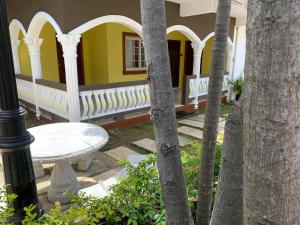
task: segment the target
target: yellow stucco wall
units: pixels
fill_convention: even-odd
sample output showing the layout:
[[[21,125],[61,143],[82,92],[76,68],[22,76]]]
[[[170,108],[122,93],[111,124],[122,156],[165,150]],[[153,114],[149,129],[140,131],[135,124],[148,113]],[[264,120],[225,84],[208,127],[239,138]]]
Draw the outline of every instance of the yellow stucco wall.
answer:
[[[107,26],[107,36],[108,44],[107,42],[108,54],[108,59],[109,77],[109,81],[110,83],[117,82],[124,82],[140,80],[145,80],[146,78],[146,74],[124,75],[123,74],[123,45],[122,41],[123,37],[123,32],[133,32],[132,30],[126,27],[116,23],[108,23]]]
[[[212,57],[212,51],[214,43],[214,36],[207,41],[204,50],[203,48],[202,57],[201,74],[203,76],[208,76],[210,72],[211,63]]]
[[[24,40],[24,36],[22,32],[20,32],[19,35],[20,44],[19,47],[19,59],[20,61],[21,73],[24,75],[32,76],[31,66],[29,52]]]
[[[201,73],[201,77],[205,77],[209,75],[210,74],[210,70],[212,61],[212,54],[214,43],[214,37],[211,37],[206,43],[204,50],[203,48],[202,58]],[[224,65],[225,63],[225,68],[226,74],[228,73],[227,70],[227,51],[225,55],[225,60]]]
[[[43,39],[43,42],[40,49],[41,53],[42,76],[43,79],[52,81],[57,82],[59,82],[59,78],[58,63],[56,45],[56,33],[54,29],[51,25],[51,24],[47,22],[43,27],[40,34],[40,38]]]
[[[108,66],[107,47],[107,25],[106,24],[99,26],[86,32],[82,35],[83,47],[83,58],[84,64],[85,80],[86,84],[105,83],[109,82]]]
[[[174,31],[174,32],[169,33],[167,37],[168,37],[168,40],[179,40],[181,44],[180,49],[180,58],[179,75],[179,89],[181,89],[183,85],[184,69],[185,51],[185,43],[188,39],[184,35],[179,32]]]

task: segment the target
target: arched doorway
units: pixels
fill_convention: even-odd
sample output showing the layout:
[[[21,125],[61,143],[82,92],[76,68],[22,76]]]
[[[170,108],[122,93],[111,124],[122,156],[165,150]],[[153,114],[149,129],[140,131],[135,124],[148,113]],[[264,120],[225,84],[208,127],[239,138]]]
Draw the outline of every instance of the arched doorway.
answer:
[[[194,65],[194,51],[192,47],[192,43],[199,43],[201,42],[197,35],[193,31],[186,27],[181,25],[177,25],[171,27],[167,29],[169,54],[171,71],[172,81],[174,96],[175,103],[182,104],[185,98],[186,87],[185,82],[187,75],[193,75]]]

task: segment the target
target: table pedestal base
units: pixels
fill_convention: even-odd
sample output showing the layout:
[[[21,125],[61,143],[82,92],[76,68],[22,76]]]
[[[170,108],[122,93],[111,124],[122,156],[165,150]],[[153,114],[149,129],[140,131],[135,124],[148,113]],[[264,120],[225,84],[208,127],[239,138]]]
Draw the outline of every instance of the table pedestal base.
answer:
[[[77,168],[77,170],[86,172],[88,170],[91,165],[94,158],[92,154],[87,154],[82,157],[81,158],[78,163]]]
[[[80,189],[80,185],[78,181],[77,182],[76,174],[71,165],[68,161],[59,161],[61,162],[56,162],[55,166],[53,169],[50,180],[51,182],[50,186],[48,190],[48,200],[53,203],[57,201],[58,201],[63,204],[67,204],[70,203],[70,199],[62,194],[66,192],[67,191],[71,193],[76,194],[77,194]]]
[[[42,177],[46,174],[45,173],[41,164],[37,163],[33,163],[34,171],[36,180],[37,179]]]

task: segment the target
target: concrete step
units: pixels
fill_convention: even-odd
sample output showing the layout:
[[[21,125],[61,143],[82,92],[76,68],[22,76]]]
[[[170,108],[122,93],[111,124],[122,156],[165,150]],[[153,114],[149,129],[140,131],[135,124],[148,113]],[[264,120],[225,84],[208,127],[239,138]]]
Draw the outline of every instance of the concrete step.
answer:
[[[203,134],[202,130],[197,129],[184,126],[183,126],[179,128],[178,129],[178,133],[184,134],[185,135],[193,137],[197,139],[201,139],[200,140],[203,138]]]

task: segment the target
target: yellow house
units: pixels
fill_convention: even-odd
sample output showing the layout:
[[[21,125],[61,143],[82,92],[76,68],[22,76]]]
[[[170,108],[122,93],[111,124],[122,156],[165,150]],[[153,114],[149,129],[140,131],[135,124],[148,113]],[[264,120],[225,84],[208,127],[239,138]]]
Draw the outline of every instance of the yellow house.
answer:
[[[81,1],[76,1],[66,7],[67,1],[62,4],[50,3],[31,3],[31,0],[24,3],[15,0],[11,0],[8,5],[9,13],[11,18],[10,29],[14,63],[20,100],[24,103],[34,105],[38,118],[41,114],[50,113],[71,121],[78,121],[133,112],[150,107],[150,100],[149,87],[147,81],[147,67],[144,50],[142,28],[140,19],[139,0],[115,0],[106,3],[94,0],[89,5]],[[174,92],[174,100],[177,105],[198,103],[198,97],[206,95],[211,63],[211,58],[214,41],[214,34],[215,10],[186,16],[179,15],[181,4],[171,2],[166,2],[167,33],[172,81]],[[233,73],[234,68],[233,59],[235,53],[233,39],[238,36],[236,32],[237,23],[243,20],[245,5],[233,6],[235,14],[231,17],[226,60],[225,61],[226,74]],[[224,90],[228,89],[227,80],[232,78],[227,75],[224,84]],[[30,12],[24,16],[24,11]],[[80,12],[80,16],[73,12]]]

